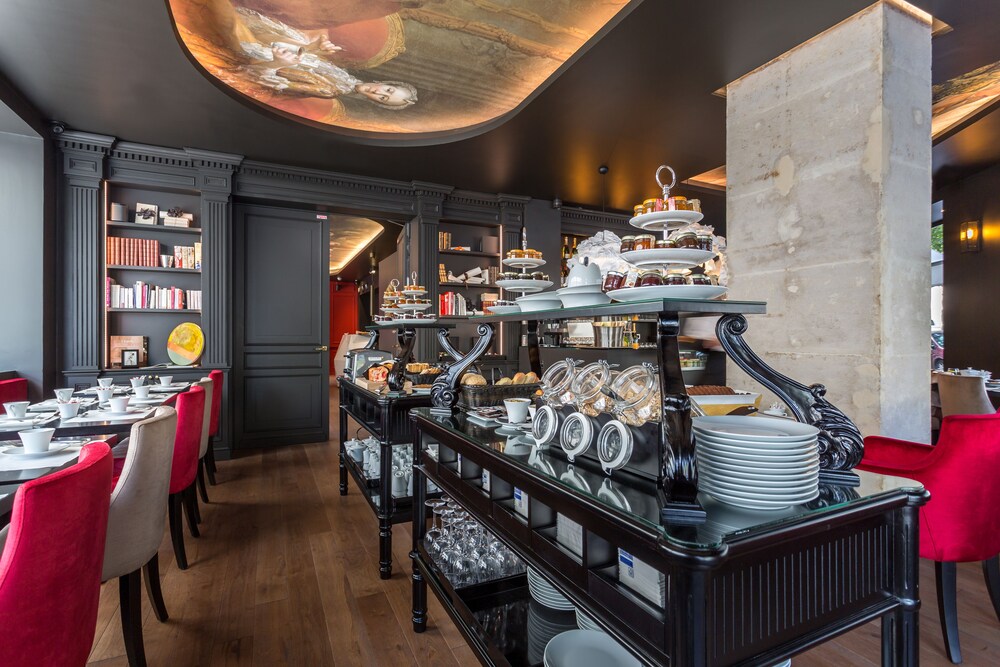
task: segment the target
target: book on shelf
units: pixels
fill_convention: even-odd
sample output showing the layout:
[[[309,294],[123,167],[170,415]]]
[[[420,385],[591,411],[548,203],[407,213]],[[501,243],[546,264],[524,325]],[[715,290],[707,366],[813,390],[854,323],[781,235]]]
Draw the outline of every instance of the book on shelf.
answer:
[[[193,246],[174,246],[174,267],[184,269],[200,269],[200,262],[201,244],[198,243]]]
[[[438,250],[447,250],[451,247],[452,239],[452,233],[448,232],[444,232],[438,231]]]
[[[468,315],[467,304],[466,299],[461,295],[454,292],[444,292],[439,297],[439,314],[442,316],[463,316]]]
[[[201,310],[201,290],[187,290],[175,287],[164,287],[151,285],[142,281],[137,281],[130,286],[120,285],[110,277],[106,279],[106,307],[114,309],[136,309]]]
[[[439,263],[439,282],[442,283],[447,282],[448,277],[448,273],[443,263]]]
[[[144,336],[120,335],[111,335],[109,338],[109,351],[108,362],[112,367],[121,365],[121,354],[122,350],[139,350],[139,354],[138,363],[141,365],[147,363],[148,347],[148,337]]]
[[[109,236],[106,240],[106,259],[108,265],[116,265],[154,267],[158,266],[160,250],[160,245],[158,241],[150,239],[143,239]]]

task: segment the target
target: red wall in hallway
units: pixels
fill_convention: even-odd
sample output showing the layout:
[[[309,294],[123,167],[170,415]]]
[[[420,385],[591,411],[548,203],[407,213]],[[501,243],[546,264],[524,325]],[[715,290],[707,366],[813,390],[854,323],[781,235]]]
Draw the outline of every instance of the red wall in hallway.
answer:
[[[331,280],[330,285],[330,374],[334,374],[334,366],[333,361],[336,357],[337,348],[344,333],[352,333],[356,331],[358,326],[358,298],[357,289],[353,283],[344,283]]]

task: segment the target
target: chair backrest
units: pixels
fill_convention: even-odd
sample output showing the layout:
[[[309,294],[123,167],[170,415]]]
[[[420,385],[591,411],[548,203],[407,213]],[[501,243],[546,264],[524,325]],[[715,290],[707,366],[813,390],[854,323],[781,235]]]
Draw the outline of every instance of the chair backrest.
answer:
[[[224,375],[222,371],[218,370],[212,370],[208,377],[212,380],[213,386],[211,413],[210,435],[214,436],[218,434],[221,416],[221,407]]]
[[[935,375],[938,386],[943,416],[989,414],[996,412],[990,401],[986,391],[984,378],[977,376],[960,376],[941,373]]]
[[[194,480],[196,475],[203,424],[206,394],[201,386],[192,386],[189,390],[178,394],[176,403],[177,421],[169,493],[177,493],[187,488]]]
[[[178,413],[171,407],[159,407],[151,417],[136,423],[131,428],[129,445],[122,472],[111,496],[102,580],[106,581],[130,573],[148,562],[157,551],[163,537],[165,525],[164,507],[167,505]]]
[[[930,492],[932,498],[921,510],[921,555],[935,560],[964,562],[986,560],[1000,553],[1000,485],[994,481],[1000,477],[1000,414],[985,415],[954,415],[943,418],[939,440],[923,467],[920,478]]]
[[[22,378],[16,378],[12,379],[0,381],[0,415],[5,414],[4,403],[22,401],[28,400],[28,383],[26,379]]]
[[[200,386],[205,392],[205,408],[203,414],[203,424],[199,448],[199,459],[203,458],[207,452],[210,433],[211,419],[211,407],[213,400],[214,388],[214,384],[211,379],[206,377],[198,380],[194,383],[194,386]]]
[[[3,630],[3,639],[0,643],[0,666],[15,667],[46,665],[84,666],[90,653],[95,633],[110,496],[108,492],[112,478],[112,456],[107,443],[99,442],[83,446],[77,465],[23,484],[16,492],[7,539],[0,561],[0,626]]]

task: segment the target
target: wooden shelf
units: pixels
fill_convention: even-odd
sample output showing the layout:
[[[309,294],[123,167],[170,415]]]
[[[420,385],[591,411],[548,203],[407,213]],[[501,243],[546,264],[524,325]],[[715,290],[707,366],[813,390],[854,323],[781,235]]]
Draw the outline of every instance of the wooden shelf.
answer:
[[[194,274],[196,275],[201,273],[201,269],[189,269],[172,267],[168,268],[162,267],[138,266],[130,265],[107,265],[108,269],[133,271],[150,272],[178,273],[183,274]]]
[[[440,255],[457,256],[467,256],[483,258],[500,258],[500,253],[490,253],[474,251],[437,250]]]
[[[176,313],[201,314],[201,310],[183,309],[161,309],[139,308],[107,308],[106,311],[110,313],[157,313],[161,314],[166,313]]]
[[[202,232],[201,228],[195,228],[173,227],[162,225],[147,225],[135,223],[107,221],[106,224],[109,229],[126,229],[163,232],[196,235],[200,236]]]

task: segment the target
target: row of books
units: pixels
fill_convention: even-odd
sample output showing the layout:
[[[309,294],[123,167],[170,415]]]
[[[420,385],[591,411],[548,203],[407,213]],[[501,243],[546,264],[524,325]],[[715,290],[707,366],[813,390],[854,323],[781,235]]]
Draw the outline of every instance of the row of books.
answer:
[[[160,244],[158,240],[128,238],[107,236],[106,258],[109,265],[119,265],[157,267],[160,263]]]
[[[175,287],[163,287],[150,285],[142,281],[137,281],[131,286],[120,285],[111,278],[107,278],[106,287],[106,307],[116,309],[152,309],[201,310],[201,290],[187,290]]]
[[[174,246],[175,264],[176,268],[191,269],[201,269],[202,259],[202,253],[201,242],[197,242],[192,246]]]
[[[451,248],[452,238],[452,233],[448,232],[444,232],[438,231],[438,250],[448,250]]]
[[[469,315],[466,298],[456,292],[445,292],[439,295],[439,312],[440,316],[460,316]]]

